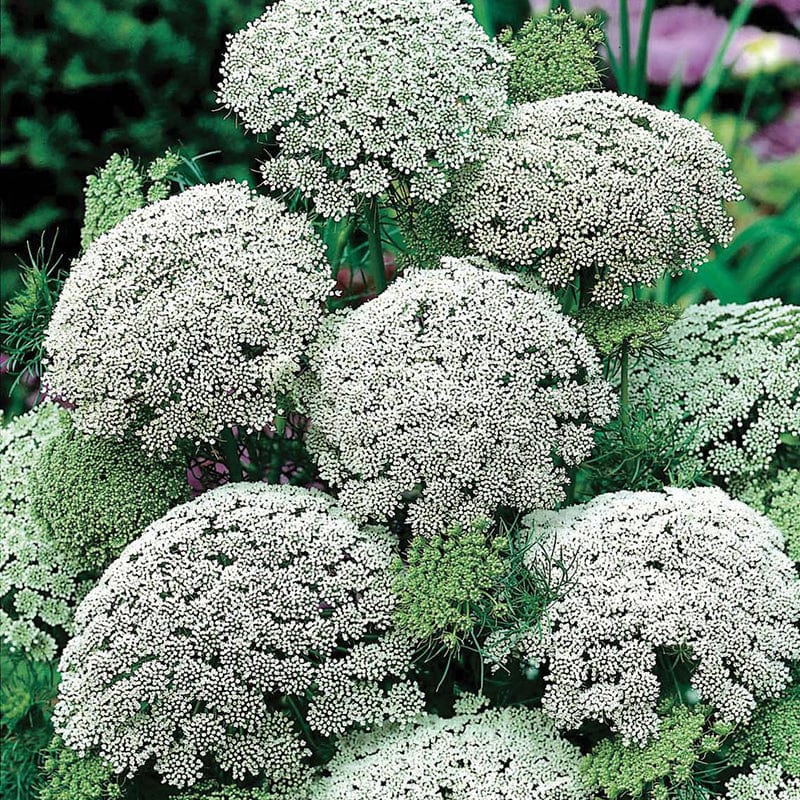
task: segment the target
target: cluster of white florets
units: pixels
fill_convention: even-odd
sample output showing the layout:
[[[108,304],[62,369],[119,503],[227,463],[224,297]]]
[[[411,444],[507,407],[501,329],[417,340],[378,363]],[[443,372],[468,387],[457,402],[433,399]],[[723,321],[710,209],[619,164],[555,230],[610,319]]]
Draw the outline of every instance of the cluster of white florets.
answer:
[[[448,188],[446,169],[459,167],[476,156],[476,137],[506,106],[506,64],[512,56],[486,36],[466,6],[455,0],[330,0],[322,11],[318,0],[282,0],[230,39],[221,70],[223,78],[218,93],[219,102],[238,116],[248,130],[258,134],[274,132],[281,152],[262,166],[267,185],[283,192],[296,190],[313,199],[320,214],[337,218],[354,211],[361,199],[383,193],[401,175],[408,179],[412,195],[435,203]]]
[[[548,294],[531,288],[517,278],[465,260],[445,259],[440,270],[410,270],[378,297],[355,310],[332,317],[311,354],[312,378],[301,388],[312,423],[306,442],[317,460],[322,477],[339,488],[339,502],[359,520],[387,518],[408,502],[410,522],[415,532],[430,536],[456,521],[467,523],[479,517],[491,517],[499,505],[527,509],[555,506],[564,496],[567,473],[564,465],[576,465],[589,455],[593,442],[593,425],[605,424],[616,411],[616,399],[609,385],[601,379],[599,362],[590,344]]]
[[[339,752],[326,767],[326,776],[314,784],[310,792],[310,800],[416,800],[445,797],[455,800],[520,800],[525,797],[540,800],[583,800],[585,794],[581,785],[579,749],[558,735],[552,724],[540,711],[519,707],[479,710],[471,697],[453,718],[445,719],[430,715],[421,716],[413,724],[389,727],[373,733],[351,735],[341,741]]]
[[[782,535],[768,519],[714,487],[688,490],[669,489],[664,492],[617,492],[559,512],[537,511],[525,518],[537,535],[551,541],[567,563],[573,563],[573,583],[567,595],[548,609],[550,625],[541,637],[530,637],[522,648],[524,657],[534,665],[546,660],[549,672],[542,706],[562,728],[575,729],[588,719],[608,724],[626,740],[643,743],[658,733],[657,709],[661,687],[655,671],[658,652],[680,651],[696,664],[691,681],[703,702],[714,706],[720,720],[733,723],[747,720],[758,699],[777,696],[790,680],[788,661],[800,657],[800,584],[791,561],[782,551]]]
[[[631,394],[647,391],[658,413],[684,422],[686,429],[695,431],[693,440],[708,469],[726,480],[757,475],[768,468],[784,434],[800,435],[800,307],[782,304],[777,300],[765,300],[742,305],[722,305],[716,301],[689,307],[660,342],[660,357],[641,359],[630,372]]]
[[[272,784],[289,785],[300,777],[308,750],[286,708],[310,698],[306,722],[325,736],[358,724],[370,726],[411,717],[421,710],[420,689],[406,681],[413,648],[393,634],[371,644],[390,624],[395,602],[391,589],[392,536],[383,528],[359,528],[322,493],[290,487],[238,483],[213,490],[173,510],[154,524],[114,562],[76,612],[77,632],[61,657],[62,687],[54,721],[67,745],[80,752],[95,751],[120,771],[133,775],[151,759],[165,782],[182,788],[202,778],[204,761],[210,759],[235,779],[264,774]]]
[[[7,427],[0,427],[0,585],[0,638],[12,648],[23,650],[36,659],[50,659],[55,655],[57,644],[52,634],[54,630],[71,631],[74,608],[90,587],[90,583],[78,579],[78,572],[48,539],[31,514],[28,484],[30,475],[48,444],[63,432],[62,418],[66,413],[53,404],[48,403],[12,420]]]
[[[289,214],[278,201],[255,195],[245,184],[227,183],[196,186],[177,196],[136,211],[92,243],[84,255],[74,263],[51,320],[45,344],[48,355],[46,381],[49,391],[75,404],[74,424],[81,432],[118,437],[135,433],[148,451],[167,452],[179,440],[211,442],[225,426],[260,429],[272,423],[278,396],[299,368],[301,354],[318,329],[324,310],[323,301],[333,286],[324,258],[324,246],[303,214]]]
[[[726,786],[727,792],[725,796],[726,800],[800,800],[800,777],[793,777],[785,774],[779,763],[767,761],[756,765],[747,773],[732,778]]]
[[[569,285],[581,271],[589,271],[597,280],[591,299],[605,307],[620,304],[625,287],[638,283],[651,284],[666,272],[677,274],[706,262],[712,244],[727,244],[735,230],[722,202],[739,199],[739,189],[724,151],[707,129],[672,112],[665,112],[635,98],[608,92],[579,92],[515,107],[503,122],[500,132],[487,141],[481,164],[466,167],[455,180],[449,207],[453,225],[474,250],[513,269],[538,272],[547,284],[559,288]]]

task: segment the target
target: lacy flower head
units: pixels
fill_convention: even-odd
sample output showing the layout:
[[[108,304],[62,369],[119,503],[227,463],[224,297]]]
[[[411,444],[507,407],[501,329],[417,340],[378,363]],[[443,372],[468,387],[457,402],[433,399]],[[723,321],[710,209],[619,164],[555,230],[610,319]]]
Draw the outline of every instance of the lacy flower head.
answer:
[[[49,327],[45,346],[48,356],[46,382],[50,393],[75,403],[74,425],[84,433],[117,437],[135,434],[147,450],[166,454],[179,440],[211,442],[225,426],[259,429],[272,424],[279,395],[298,369],[300,356],[321,321],[324,299],[333,285],[323,258],[324,247],[303,215],[287,213],[278,201],[255,195],[245,184],[225,183],[199,186],[136,211],[91,244],[85,254],[73,264]]]
[[[668,489],[663,493],[620,491],[559,512],[537,511],[525,518],[539,536],[550,536],[567,558],[574,557],[573,585],[565,598],[549,607],[550,629],[540,638],[530,637],[521,651],[533,665],[546,660],[548,672],[542,707],[562,728],[577,729],[586,719],[608,724],[626,742],[644,743],[658,733],[657,705],[662,688],[656,673],[665,662],[684,661],[694,692],[716,711],[720,723],[746,722],[758,700],[778,695],[791,679],[787,662],[800,656],[800,584],[790,559],[782,552],[782,533],[766,518],[716,488]]]
[[[749,772],[732,778],[727,785],[727,792],[724,796],[724,800],[798,800],[800,796],[800,777],[793,777],[785,774],[778,763],[768,760],[755,765]]]
[[[583,800],[586,796],[581,786],[579,750],[560,736],[541,711],[518,707],[479,710],[476,697],[463,699],[454,717],[446,719],[431,715],[420,716],[412,725],[387,727],[374,733],[349,735],[341,743],[339,752],[325,768],[327,775],[312,788],[309,800],[415,800],[444,797],[454,800],[512,800],[518,798],[535,798],[539,800]]]
[[[616,411],[616,398],[601,377],[598,358],[573,321],[561,314],[554,299],[515,277],[490,270],[487,264],[445,258],[439,270],[410,270],[379,297],[353,311],[334,316],[325,327],[311,355],[312,377],[300,391],[306,395],[311,426],[306,444],[317,459],[322,477],[339,487],[339,501],[346,510],[362,520],[388,518],[407,503],[413,532],[428,536],[441,532],[452,522],[467,524],[479,517],[490,518],[499,505],[525,509],[552,507],[563,498],[568,466],[578,464],[591,453],[594,426],[607,422]]]
[[[399,177],[407,179],[411,196],[434,202],[447,190],[446,170],[459,167],[476,156],[476,137],[506,106],[505,65],[512,57],[485,35],[468,8],[455,0],[333,0],[322,5],[318,0],[279,0],[260,17],[230,39],[222,65],[218,101],[238,116],[248,130],[258,134],[275,133],[279,154],[262,165],[264,179],[271,188],[283,191],[297,190],[314,200],[318,213],[337,218],[354,211],[361,199],[381,194]]]
[[[504,121],[500,132],[486,142],[483,162],[465,167],[454,180],[453,196],[449,201],[452,224],[474,250],[507,267],[522,271],[536,271],[552,288],[568,287],[579,274],[594,282],[592,299],[600,305],[613,306],[622,302],[624,289],[637,283],[652,284],[666,272],[676,274],[704,263],[713,244],[727,244],[733,233],[733,223],[724,209],[724,201],[739,199],[739,191],[724,150],[704,127],[629,96],[605,92],[579,92],[515,107]]]
[[[800,435],[800,307],[782,304],[777,300],[765,300],[742,305],[722,305],[717,301],[689,307],[660,342],[662,356],[638,360],[631,373],[631,395],[646,391],[663,416],[682,422],[687,431],[694,430],[694,445],[710,472],[727,481],[763,474],[772,461],[784,434]]]
[[[166,783],[182,788],[204,777],[204,766],[212,763],[236,780],[263,774],[272,785],[288,785],[302,775],[308,750],[301,729],[327,738],[356,725],[370,726],[415,715],[422,704],[418,688],[406,680],[412,654],[409,642],[388,631],[394,610],[391,565],[394,555],[391,535],[382,528],[359,528],[323,494],[297,488],[238,483],[215,489],[173,510],[152,525],[112,565],[76,612],[76,632],[61,659],[62,687],[54,721],[66,744],[80,753],[93,752],[130,776],[149,763]]]
[[[30,506],[29,477],[46,447],[62,433],[63,419],[67,414],[52,403],[46,403],[0,427],[0,583],[0,638],[14,649],[24,650],[36,659],[51,659],[55,654],[59,638],[71,630],[73,609],[88,590],[91,584],[78,579],[79,571],[67,562],[32,515]]]

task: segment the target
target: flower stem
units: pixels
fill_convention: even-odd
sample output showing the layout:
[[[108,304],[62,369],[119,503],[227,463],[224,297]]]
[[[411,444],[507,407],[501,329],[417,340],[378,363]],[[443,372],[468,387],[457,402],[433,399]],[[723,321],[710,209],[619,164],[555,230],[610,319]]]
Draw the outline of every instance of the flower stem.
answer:
[[[370,267],[375,287],[376,294],[382,293],[387,286],[383,254],[380,223],[380,206],[377,198],[371,198],[368,205],[366,221],[369,251]]]
[[[620,418],[623,423],[627,422],[629,407],[629,344],[626,339],[622,344],[621,351],[620,372],[621,372],[620,395]]]
[[[239,482],[243,480],[243,474],[242,465],[239,456],[239,446],[231,430],[226,428],[222,433],[220,437],[220,442],[226,465],[228,468],[232,482]]]

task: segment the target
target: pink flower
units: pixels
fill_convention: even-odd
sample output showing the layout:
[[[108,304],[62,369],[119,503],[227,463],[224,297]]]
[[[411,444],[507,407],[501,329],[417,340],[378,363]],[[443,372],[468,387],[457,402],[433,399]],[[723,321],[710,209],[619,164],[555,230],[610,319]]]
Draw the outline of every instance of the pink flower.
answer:
[[[749,144],[758,157],[763,160],[777,160],[787,158],[800,151],[800,93],[794,95],[783,114],[776,120],[758,131],[750,140]]]

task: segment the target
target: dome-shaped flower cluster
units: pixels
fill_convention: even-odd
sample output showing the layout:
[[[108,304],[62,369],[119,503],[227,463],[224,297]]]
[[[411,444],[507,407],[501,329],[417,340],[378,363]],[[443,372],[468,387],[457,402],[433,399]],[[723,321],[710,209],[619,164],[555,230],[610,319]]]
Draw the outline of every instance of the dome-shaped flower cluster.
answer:
[[[53,404],[47,403],[11,421],[7,427],[0,427],[0,600],[0,638],[14,648],[22,649],[38,660],[54,657],[57,645],[54,634],[72,630],[72,611],[91,585],[78,577],[80,571],[67,562],[32,515],[30,506],[29,477],[46,447],[61,434],[66,413]]]
[[[50,323],[45,345],[48,354],[46,383],[50,392],[76,404],[75,425],[81,432],[117,437],[135,433],[148,451],[168,452],[178,440],[210,442],[227,426],[259,429],[273,423],[277,399],[297,370],[301,354],[321,322],[324,300],[333,285],[323,258],[324,248],[305,216],[287,213],[278,201],[255,195],[245,184],[225,183],[199,186],[136,211],[92,243],[84,255],[74,263]]]
[[[411,658],[411,645],[389,630],[395,602],[391,590],[392,536],[382,528],[360,529],[323,494],[298,488],[234,483],[206,493],[155,522],[113,563],[76,612],[76,633],[61,658],[62,686],[54,721],[66,744],[81,753],[91,751],[108,760],[117,771],[134,774],[149,761],[166,782],[182,788],[202,778],[210,761],[237,780],[260,774],[277,785],[290,784],[301,775],[308,750],[298,731],[304,726],[326,737],[356,725],[368,726],[416,715],[422,705],[419,690],[406,680]]]
[[[186,467],[182,459],[161,460],[147,457],[135,441],[119,442],[101,437],[84,435],[75,430],[70,420],[65,418],[61,433],[46,445],[29,475],[30,508],[37,522],[63,558],[73,562],[77,571],[100,573],[147,525],[161,517],[173,506],[190,498]]]
[[[449,205],[452,224],[475,251],[513,269],[538,272],[547,284],[562,289],[583,273],[596,279],[592,300],[607,307],[621,303],[624,288],[638,283],[651,284],[666,272],[677,274],[706,262],[711,245],[728,243],[734,227],[722,202],[739,199],[739,188],[730,170],[728,157],[709,131],[694,122],[656,108],[636,98],[608,92],[581,92],[516,106],[503,122],[500,132],[486,141],[482,163],[465,167],[455,179]]]
[[[466,698],[455,717],[444,719],[431,715],[421,716],[411,725],[387,727],[374,733],[352,735],[342,740],[339,752],[326,767],[327,776],[313,785],[310,800],[416,800],[445,797],[455,800],[515,800],[523,798],[542,800],[582,800],[586,797],[581,785],[579,750],[559,736],[552,724],[540,711],[517,707],[479,710],[474,698]]]
[[[563,498],[567,475],[564,465],[577,465],[591,453],[594,426],[607,422],[616,411],[616,400],[609,385],[601,379],[598,358],[573,321],[561,314],[553,298],[516,278],[465,260],[444,259],[440,270],[410,270],[374,300],[353,311],[334,316],[323,330],[311,356],[312,378],[304,388],[311,425],[307,440],[324,479],[339,487],[339,502],[359,519],[385,519],[407,502],[413,531],[430,537],[454,522],[466,524],[479,517],[491,517],[499,505],[524,509],[552,507]]]
[[[382,194],[400,175],[408,178],[411,195],[435,202],[447,189],[446,169],[459,167],[476,156],[476,135],[506,108],[505,65],[513,57],[486,36],[467,7],[455,0],[330,0],[322,10],[317,0],[282,0],[230,39],[221,70],[223,78],[218,93],[219,102],[238,116],[248,130],[258,134],[275,131],[280,153],[262,166],[267,185],[280,191],[298,190],[314,199],[318,213],[337,218],[354,211],[361,198]]]
[[[574,560],[573,584],[565,598],[552,605],[548,613],[551,626],[541,637],[529,637],[522,649],[524,657],[534,664],[546,661],[549,672],[542,707],[560,727],[573,729],[589,719],[609,724],[625,741],[645,742],[658,732],[657,706],[661,689],[656,673],[657,653],[678,652],[695,664],[691,684],[704,702],[714,707],[721,722],[747,721],[757,700],[778,695],[790,680],[788,661],[800,658],[800,584],[791,561],[782,551],[782,536],[769,520],[716,488],[689,489],[668,489],[664,493],[624,491],[600,496],[584,505],[569,507],[559,512],[538,511],[525,518],[536,534],[552,541],[567,563]]]
[[[763,473],[769,466],[784,434],[800,435],[800,307],[782,304],[777,300],[764,300],[742,305],[722,305],[717,301],[689,307],[659,343],[661,356],[639,360],[630,373],[631,397],[646,391],[659,413],[682,422],[688,431],[695,430],[693,441],[709,470],[723,479],[743,478]]]

